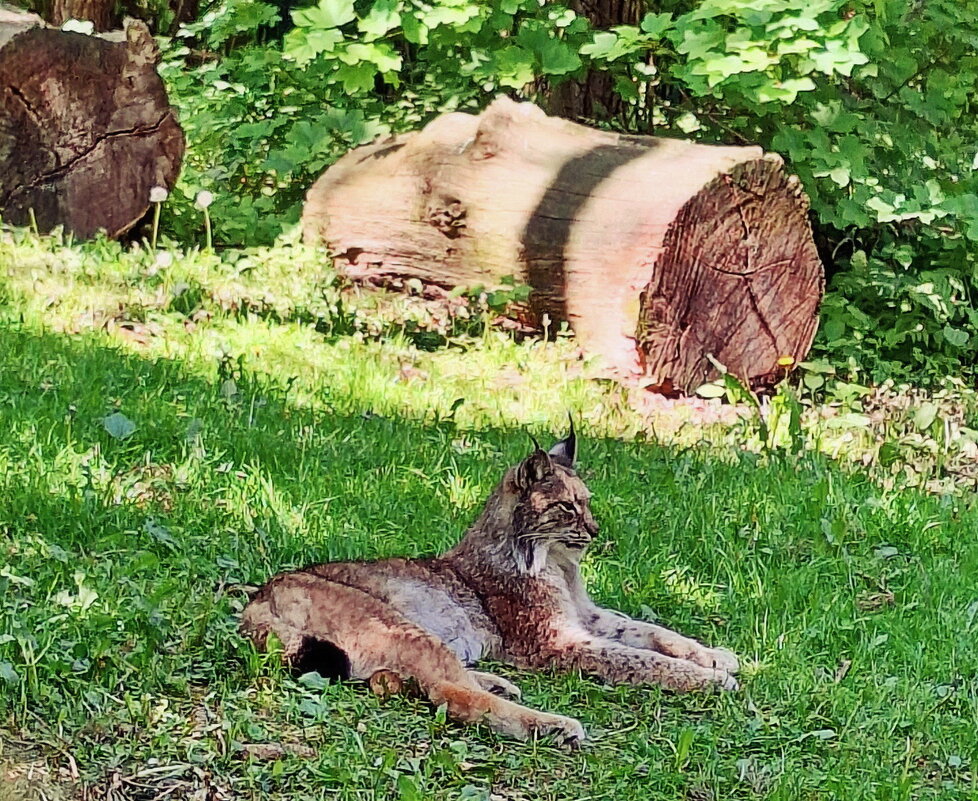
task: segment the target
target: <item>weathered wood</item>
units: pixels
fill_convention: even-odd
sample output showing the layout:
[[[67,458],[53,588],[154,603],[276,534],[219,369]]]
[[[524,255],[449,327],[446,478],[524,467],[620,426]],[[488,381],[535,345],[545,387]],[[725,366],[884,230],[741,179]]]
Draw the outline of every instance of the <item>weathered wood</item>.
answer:
[[[0,215],[9,223],[28,224],[32,211],[40,229],[46,231],[60,224],[81,237],[89,237],[101,229],[116,238],[146,215],[151,187],[171,188],[178,174],[185,144],[155,67],[159,54],[144,23],[128,21],[123,42],[56,30],[6,14],[0,18]]]
[[[120,21],[116,17],[116,3],[112,0],[52,0],[50,23],[56,26],[60,26],[70,19],[93,22],[94,30],[101,32],[109,30]]]
[[[535,106],[499,98],[479,117],[456,113],[437,118],[422,130],[356,149],[331,166],[309,191],[302,219],[306,241],[326,242],[338,265],[352,276],[408,276],[447,286],[498,285],[505,275],[531,285],[534,312],[570,323],[586,350],[600,355],[613,373],[689,391],[716,374],[707,353],[753,384],[772,381],[784,372],[777,364],[780,357],[804,358],[814,335],[824,277],[806,215],[808,203],[796,179],[784,174],[781,159],[756,147],[718,147],[660,138],[628,136],[595,130],[547,116]]]

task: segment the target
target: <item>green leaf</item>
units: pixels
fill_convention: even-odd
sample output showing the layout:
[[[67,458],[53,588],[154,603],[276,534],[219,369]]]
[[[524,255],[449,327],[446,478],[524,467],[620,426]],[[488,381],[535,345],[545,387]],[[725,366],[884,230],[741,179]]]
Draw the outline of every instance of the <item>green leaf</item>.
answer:
[[[823,325],[823,329],[826,339],[831,342],[841,339],[844,336],[846,327],[844,322],[838,318],[828,318]]]
[[[868,57],[860,51],[847,48],[844,43],[838,40],[831,40],[825,43],[824,49],[811,53],[810,57],[816,69],[828,75],[836,73],[849,77],[854,66],[867,63]]]
[[[661,13],[650,12],[644,16],[640,24],[640,28],[642,32],[654,38],[659,38],[668,30],[673,26],[673,19],[672,14],[667,12]]]
[[[116,412],[104,418],[102,422],[105,429],[114,439],[125,439],[132,435],[136,429],[136,425],[128,418],[120,412]]]
[[[757,97],[760,103],[781,102],[787,105],[791,104],[794,100],[797,94],[784,86],[779,82],[763,84],[757,91]]]
[[[823,376],[816,373],[808,373],[804,375],[803,380],[804,385],[809,389],[814,391],[824,386],[825,380]]]
[[[302,66],[310,62],[317,57],[320,53],[333,51],[335,45],[344,40],[343,34],[339,30],[333,29],[304,29],[296,28],[286,34],[283,50],[284,54]]]
[[[937,417],[939,410],[935,403],[925,402],[918,407],[913,416],[913,421],[916,428],[920,431],[926,431],[933,423]]]
[[[419,17],[413,14],[404,14],[401,19],[401,25],[404,32],[405,39],[412,44],[423,45],[428,45],[428,26],[423,23]]]
[[[478,4],[464,2],[455,4],[435,5],[420,16],[424,23],[432,29],[442,25],[456,27],[460,27],[479,16],[481,9]]]
[[[6,661],[0,661],[0,680],[1,680],[10,685],[14,685],[18,683],[20,679],[18,674],[11,663]]]
[[[365,62],[376,66],[378,71],[385,72],[399,71],[402,64],[401,57],[395,52],[391,46],[385,43],[371,43],[367,44],[352,43],[338,56],[343,63],[353,66],[361,62]]]
[[[424,797],[419,789],[417,784],[414,779],[405,774],[400,774],[397,779],[397,787],[400,801],[423,801]]]
[[[542,72],[548,75],[561,75],[576,71],[582,66],[582,61],[573,48],[561,40],[549,38],[535,50],[540,60]]]
[[[969,334],[965,331],[945,325],[942,331],[944,339],[950,344],[956,347],[964,347],[968,342],[970,338]]]
[[[850,173],[848,168],[840,166],[835,168],[828,173],[828,176],[840,187],[845,187],[849,185],[850,181]]]
[[[376,0],[371,9],[358,23],[359,30],[371,38],[379,38],[400,25],[402,3],[397,0]]]
[[[596,59],[607,58],[608,54],[612,52],[618,42],[618,38],[614,33],[599,31],[594,34],[592,42],[584,45],[580,49],[581,53]]]
[[[328,29],[337,28],[349,22],[353,21],[356,17],[352,0],[321,0],[316,6],[291,12],[295,26],[319,29]]]
[[[358,62],[351,65],[341,65],[336,71],[335,75],[337,80],[341,82],[345,92],[355,94],[373,89],[374,81],[377,71],[375,65],[363,62]]]
[[[614,86],[616,93],[624,99],[630,101],[637,101],[639,97],[638,87],[635,81],[626,75],[619,75],[615,77],[615,82]]]
[[[534,62],[533,54],[521,47],[513,45],[499,51],[495,55],[495,70],[498,76],[499,82],[502,86],[518,89],[533,81],[535,77]]]

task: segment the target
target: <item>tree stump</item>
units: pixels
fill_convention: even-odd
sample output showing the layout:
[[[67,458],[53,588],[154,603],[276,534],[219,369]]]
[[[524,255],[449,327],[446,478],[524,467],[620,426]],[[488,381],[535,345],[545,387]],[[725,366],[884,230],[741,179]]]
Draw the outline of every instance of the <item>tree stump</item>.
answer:
[[[148,212],[151,187],[171,188],[178,174],[184,150],[184,139],[155,68],[159,53],[144,23],[128,21],[122,42],[42,27],[37,19],[4,11],[0,17],[0,214],[6,222],[23,225],[31,221],[31,211],[42,232],[61,224],[80,238],[90,237],[103,228],[112,238],[124,234]]]
[[[725,147],[599,131],[547,116],[534,105],[499,98],[479,117],[454,112],[437,118],[422,130],[357,148],[333,164],[309,190],[302,218],[305,240],[327,244],[338,267],[354,277],[413,277],[444,286],[498,286],[507,275],[532,287],[531,303],[536,315],[569,322],[585,350],[598,355],[614,375],[689,392],[716,374],[708,353],[753,385],[771,383],[785,374],[777,361],[788,355],[800,361],[811,347],[824,280],[807,217],[808,202],[796,178],[783,172],[781,159],[756,147]]]

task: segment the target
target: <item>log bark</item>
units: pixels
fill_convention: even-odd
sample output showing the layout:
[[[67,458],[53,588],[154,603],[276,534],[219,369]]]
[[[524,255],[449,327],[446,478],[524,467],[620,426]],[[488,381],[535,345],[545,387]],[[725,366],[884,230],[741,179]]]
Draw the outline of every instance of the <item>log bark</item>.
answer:
[[[716,375],[708,353],[754,386],[772,382],[784,374],[779,358],[803,359],[815,333],[824,277],[807,218],[807,201],[796,178],[784,174],[782,160],[755,147],[710,146],[662,138],[629,136],[595,130],[547,116],[534,106],[499,98],[479,117],[459,113],[442,115],[423,129],[353,150],[331,166],[309,191],[302,219],[306,241],[326,243],[338,267],[355,277],[413,277],[444,286],[498,285],[508,275],[532,287],[531,303],[536,316],[568,321],[586,350],[601,357],[609,371],[621,377],[689,392]]]
[[[42,232],[61,224],[80,238],[90,237],[101,229],[113,237],[121,236],[147,213],[151,187],[173,188],[184,152],[184,139],[155,68],[159,53],[144,23],[129,21],[119,41],[45,28],[35,20],[5,13],[0,19],[0,213],[5,221],[25,226],[33,215]]]

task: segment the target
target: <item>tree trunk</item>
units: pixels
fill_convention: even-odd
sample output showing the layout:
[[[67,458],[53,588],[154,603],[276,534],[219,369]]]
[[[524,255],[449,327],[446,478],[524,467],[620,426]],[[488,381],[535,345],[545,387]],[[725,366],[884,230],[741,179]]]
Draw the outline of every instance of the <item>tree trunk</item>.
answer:
[[[339,267],[355,277],[415,277],[444,286],[498,285],[508,275],[532,287],[531,303],[537,316],[569,321],[585,349],[601,357],[615,375],[690,391],[716,374],[707,353],[756,386],[784,375],[777,361],[784,356],[803,359],[814,335],[823,277],[806,214],[808,203],[795,177],[783,174],[781,159],[756,147],[716,147],[675,140],[606,133],[549,117],[534,106],[499,98],[479,117],[458,113],[440,116],[421,131],[358,148],[331,166],[309,191],[302,219],[306,241],[327,243]]]
[[[143,22],[129,22],[122,42],[39,27],[28,15],[0,16],[0,213],[5,221],[23,225],[34,220],[44,232],[60,224],[82,238],[91,236],[101,229],[116,238],[127,231],[148,212],[150,189],[158,186],[170,190],[178,174],[185,143],[155,68],[158,52]]]
[[[115,15],[115,0],[52,0],[50,22],[56,26],[60,26],[70,19],[93,22],[95,32],[103,32],[118,27],[122,20]]]
[[[550,114],[578,121],[611,119],[622,111],[623,101],[615,90],[612,76],[606,72],[590,70],[584,78],[565,80],[546,92],[544,105]],[[607,30],[617,25],[639,26],[646,9],[646,3],[639,0],[574,0],[568,5],[577,15],[587,18],[594,30]]]

